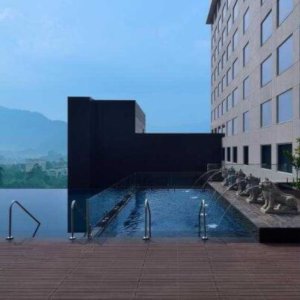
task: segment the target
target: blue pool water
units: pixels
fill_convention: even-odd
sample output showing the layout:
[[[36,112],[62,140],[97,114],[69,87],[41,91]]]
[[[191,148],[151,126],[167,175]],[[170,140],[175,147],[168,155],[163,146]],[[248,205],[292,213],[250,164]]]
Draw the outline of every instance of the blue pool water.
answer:
[[[106,228],[101,236],[110,237],[142,237],[144,233],[144,203],[146,198],[150,202],[152,214],[152,237],[197,237],[198,231],[198,216],[200,201],[205,198],[207,205],[207,213],[208,235],[212,237],[251,237],[252,235],[242,218],[232,210],[232,206],[229,210],[224,203],[211,197],[212,192],[195,189],[177,189],[173,190],[163,189],[131,189],[133,196],[119,213]],[[60,238],[67,239],[70,234],[67,231],[68,217],[67,213],[68,197],[68,190],[10,189],[0,189],[0,239],[4,239],[8,233],[8,209],[12,200],[18,200],[42,223],[36,237],[40,239],[55,239]],[[91,198],[91,205],[90,220],[96,224],[106,212],[112,209],[117,202],[129,191],[125,190],[110,190],[95,196]],[[30,238],[37,225],[19,207],[15,206],[13,212],[13,234],[16,240]],[[90,195],[73,195],[77,200],[82,199],[81,204],[85,207],[85,199],[89,199]],[[77,233],[78,238],[83,233]]]
[[[55,189],[51,190],[47,189],[0,189],[0,239],[5,238],[8,233],[8,212],[9,206],[12,200],[17,200],[37,218],[42,223],[36,235],[37,238],[64,238],[68,236],[67,231],[67,190],[63,189]],[[30,238],[36,227],[36,223],[31,219],[18,207],[14,205],[13,214],[13,234],[16,240],[22,238]]]
[[[113,221],[106,228],[102,235],[106,236],[123,237],[142,237],[144,233],[144,203],[146,198],[149,201],[152,214],[152,235],[159,237],[190,237],[197,236],[198,232],[198,214],[201,200],[205,199],[207,206],[207,216],[208,232],[209,236],[222,237],[250,237],[251,234],[244,224],[242,219],[227,206],[219,200],[213,199],[211,191],[204,191],[197,189],[177,189],[173,190],[163,189],[139,189],[134,194],[127,204]]]

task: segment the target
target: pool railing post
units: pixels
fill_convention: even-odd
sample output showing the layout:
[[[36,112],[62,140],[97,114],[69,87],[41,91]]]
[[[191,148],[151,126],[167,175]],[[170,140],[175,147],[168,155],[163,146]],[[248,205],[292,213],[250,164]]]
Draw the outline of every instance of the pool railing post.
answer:
[[[201,202],[198,217],[198,234],[199,238],[201,236],[202,240],[208,240],[207,232],[207,228],[206,211],[206,204],[204,198]],[[201,216],[203,216],[203,233],[202,237],[201,234],[202,232],[201,227]]]
[[[12,240],[15,238],[12,235],[12,211],[13,203],[14,203],[13,201],[9,208],[9,230],[8,235],[6,239],[7,240]]]
[[[144,206],[145,212],[145,218],[144,231],[144,235],[143,240],[150,240],[152,234],[151,229],[151,221],[152,223],[151,216],[151,212],[149,203],[147,199],[146,198]]]
[[[71,203],[70,214],[71,212],[71,237],[70,235],[69,240],[73,241],[73,240],[77,239],[76,238],[74,234],[74,212],[76,204],[76,200],[73,200]]]

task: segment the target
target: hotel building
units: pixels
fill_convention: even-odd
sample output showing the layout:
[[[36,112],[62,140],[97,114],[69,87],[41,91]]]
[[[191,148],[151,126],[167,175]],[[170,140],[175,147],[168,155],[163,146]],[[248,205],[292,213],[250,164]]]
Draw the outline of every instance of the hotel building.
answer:
[[[207,24],[211,25],[211,128],[213,133],[224,133],[223,143],[223,157],[225,165],[234,167],[262,178],[266,177],[275,181],[291,181],[295,176],[295,172],[286,157],[285,152],[294,150],[297,145],[297,140],[300,136],[300,66],[299,62],[300,52],[300,0],[212,0],[207,20]]]

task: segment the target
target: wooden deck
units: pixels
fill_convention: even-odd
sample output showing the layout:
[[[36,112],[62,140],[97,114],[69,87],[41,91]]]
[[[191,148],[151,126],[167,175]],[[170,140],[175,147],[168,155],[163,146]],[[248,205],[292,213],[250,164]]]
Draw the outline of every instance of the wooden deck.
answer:
[[[300,246],[294,245],[266,245],[255,243],[223,243],[182,240],[144,242],[140,241],[120,241],[112,239],[100,243],[87,243],[78,241],[74,243],[60,242],[26,241],[22,243],[6,242],[0,242],[0,299],[199,299],[264,299],[277,300],[300,299]]]

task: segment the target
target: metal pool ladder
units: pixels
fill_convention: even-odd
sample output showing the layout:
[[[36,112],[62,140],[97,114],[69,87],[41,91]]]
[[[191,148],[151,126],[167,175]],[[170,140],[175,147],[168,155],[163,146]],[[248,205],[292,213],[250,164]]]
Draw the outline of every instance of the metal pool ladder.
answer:
[[[17,201],[13,201],[10,206],[9,209],[9,227],[8,238],[7,236],[6,240],[13,240],[14,238],[12,235],[12,211],[13,207],[15,204],[17,205],[28,215],[38,224],[32,236],[34,238],[41,224],[26,208]]]
[[[76,200],[73,200],[71,203],[71,237],[70,235],[69,240],[71,240],[72,241],[76,239],[75,235],[74,234],[74,211],[76,204]]]
[[[150,240],[151,238],[151,211],[149,203],[147,199],[145,201],[145,206],[144,204],[145,210],[145,230],[143,240]]]
[[[206,204],[204,198],[201,202],[198,217],[198,236],[202,238],[202,240],[208,240],[207,233],[207,226],[206,215],[207,217],[206,210]],[[200,217],[203,217],[203,233],[202,237],[201,234],[202,234],[201,225],[202,221],[201,223],[202,218]]]

